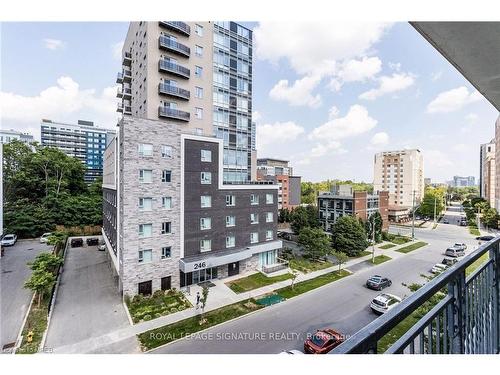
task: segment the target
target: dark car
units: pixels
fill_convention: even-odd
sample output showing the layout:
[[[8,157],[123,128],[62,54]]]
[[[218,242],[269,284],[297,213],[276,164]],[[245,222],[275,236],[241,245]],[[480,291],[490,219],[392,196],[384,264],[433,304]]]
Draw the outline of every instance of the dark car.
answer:
[[[342,334],[332,329],[327,328],[327,329],[318,330],[318,331],[304,342],[304,353],[317,354],[326,354],[339,345],[345,340]]]
[[[81,238],[75,238],[71,240],[71,247],[75,248],[76,247],[82,247],[83,245],[83,239]]]
[[[99,243],[99,239],[97,238],[89,238],[85,240],[87,241],[86,242],[88,246],[97,246]]]
[[[451,266],[458,262],[458,259],[454,258],[444,258],[441,263],[447,266]]]
[[[366,286],[367,288],[380,291],[381,290],[392,285],[392,281],[379,275],[375,275],[371,277],[366,281]]]
[[[449,224],[449,220],[447,219],[443,219],[442,222],[444,224]]]
[[[496,236],[486,235],[484,236],[480,236],[476,237],[476,240],[485,241],[489,241],[494,239],[495,237]]]

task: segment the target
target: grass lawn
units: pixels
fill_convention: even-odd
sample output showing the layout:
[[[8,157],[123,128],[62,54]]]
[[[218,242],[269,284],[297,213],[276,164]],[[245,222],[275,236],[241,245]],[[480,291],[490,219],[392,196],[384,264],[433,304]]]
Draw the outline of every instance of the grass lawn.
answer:
[[[365,250],[361,252],[358,255],[349,257],[350,259],[354,259],[362,257],[373,254],[371,250]]]
[[[246,277],[245,277],[226,283],[227,286],[236,293],[240,293],[245,292],[278,282],[286,280],[292,278],[293,276],[292,274],[288,273],[272,277],[268,277],[259,272]]]
[[[384,255],[380,255],[375,257],[374,258],[373,264],[378,265],[376,264],[380,264],[392,259],[391,257]]]
[[[468,276],[471,274],[479,267],[485,262],[489,259],[489,253],[487,252],[484,254],[478,259],[468,267],[467,266],[466,272],[466,276]]]
[[[146,321],[183,310],[192,307],[191,303],[187,300],[181,292],[172,289],[168,291],[156,291],[152,296],[147,296],[137,295],[132,299],[125,297],[125,301],[133,321],[135,323],[142,321]]]
[[[315,278],[297,283],[294,285],[293,290],[290,286],[276,290],[275,292],[283,298],[288,299],[309,291],[338,280],[351,274],[348,271],[342,270],[340,271],[335,271],[316,277]]]
[[[47,327],[48,309],[50,301],[50,295],[46,295],[42,300],[39,309],[37,306],[38,301],[36,297],[34,300],[22,333],[23,337],[22,342],[15,354],[33,354],[37,353],[44,333]],[[27,343],[27,336],[29,331],[33,331],[33,338],[31,343]]]
[[[408,237],[399,235],[394,235],[390,241],[391,242],[397,245],[400,245],[408,242],[412,240]]]
[[[315,261],[311,260],[301,257],[294,257],[289,260],[289,267],[296,270],[301,272],[306,273],[327,268],[334,266],[331,262],[325,261]]]
[[[396,250],[398,252],[403,253],[407,253],[415,250],[426,245],[427,245],[427,243],[422,241],[406,246]]]
[[[475,236],[479,236],[481,235],[479,229],[478,231],[477,227],[471,226],[469,226],[469,231],[471,235]]]
[[[388,243],[388,244],[383,245],[378,248],[380,249],[388,249],[396,246],[396,245],[392,243]]]
[[[257,310],[264,307],[255,303],[254,299],[243,301],[208,312],[204,314],[205,323],[200,326],[200,315],[189,318],[155,329],[137,335],[143,351],[149,350],[205,329],[224,322],[230,320]]]

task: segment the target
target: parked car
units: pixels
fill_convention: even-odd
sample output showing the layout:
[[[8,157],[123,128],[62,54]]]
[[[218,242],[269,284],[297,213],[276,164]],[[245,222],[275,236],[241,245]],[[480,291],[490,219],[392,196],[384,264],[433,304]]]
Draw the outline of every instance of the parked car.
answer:
[[[399,297],[391,294],[386,293],[382,293],[373,299],[370,305],[372,311],[378,314],[383,314],[390,310],[399,304],[403,300]]]
[[[325,354],[329,352],[344,341],[344,336],[340,333],[332,329],[326,328],[318,331],[304,342],[304,353],[319,354]]]
[[[292,350],[288,350],[280,352],[279,354],[295,355],[298,354],[305,354],[299,350],[293,349]]]
[[[460,222],[460,226],[467,226],[467,221],[465,220],[461,220]]]
[[[44,233],[40,238],[40,243],[47,243],[48,241],[49,236],[53,234],[50,232],[46,233]]]
[[[71,241],[71,247],[75,248],[76,247],[82,247],[83,245],[83,239],[81,238],[73,238]]]
[[[458,248],[464,250],[468,249],[467,248],[467,245],[464,243],[455,243],[453,246],[453,247]]]
[[[447,266],[451,266],[458,262],[458,259],[454,258],[443,258],[442,262],[441,263]]]
[[[449,224],[449,220],[445,218],[442,220],[443,225],[444,224]]]
[[[392,285],[392,281],[387,278],[377,275],[375,275],[371,277],[366,281],[366,287],[370,289],[381,291],[384,288],[389,287]]]
[[[464,250],[454,247],[448,247],[445,252],[445,256],[453,257],[454,258],[464,256],[465,254]]]
[[[2,238],[1,243],[1,245],[4,246],[14,246],[17,241],[17,235],[13,234],[7,234]]]
[[[438,274],[446,270],[449,267],[445,264],[441,263],[438,263],[434,265],[430,271],[433,274]]]
[[[99,244],[99,239],[97,238],[87,238],[86,241],[87,245],[90,246],[95,246]]]
[[[106,250],[106,246],[104,242],[99,242],[98,248],[96,248],[100,251],[104,251]]]
[[[476,240],[485,241],[489,241],[494,239],[496,237],[494,236],[489,235],[486,235],[482,236],[476,237]]]

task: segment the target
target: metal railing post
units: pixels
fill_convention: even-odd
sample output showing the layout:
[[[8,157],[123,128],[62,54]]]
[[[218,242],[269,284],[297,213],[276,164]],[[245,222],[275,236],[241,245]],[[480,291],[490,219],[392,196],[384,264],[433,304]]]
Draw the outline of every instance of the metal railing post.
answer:
[[[461,272],[453,281],[448,284],[448,294],[452,296],[453,300],[451,307],[448,311],[448,336],[450,339],[450,354],[465,354],[465,335],[466,313],[466,297],[465,272]]]
[[[489,250],[489,256],[492,261],[493,281],[492,314],[492,319],[491,326],[493,331],[492,334],[492,341],[493,346],[492,349],[494,353],[500,353],[500,248],[497,243]]]

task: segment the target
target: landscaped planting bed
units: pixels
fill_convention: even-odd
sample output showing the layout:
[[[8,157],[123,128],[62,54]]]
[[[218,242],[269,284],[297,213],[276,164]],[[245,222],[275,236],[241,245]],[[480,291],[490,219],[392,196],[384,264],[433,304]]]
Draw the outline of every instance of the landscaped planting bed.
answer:
[[[335,265],[328,261],[319,261],[311,260],[301,257],[295,256],[289,260],[289,267],[303,273],[307,273],[327,268],[334,266]]]
[[[287,280],[293,277],[293,275],[289,273],[284,274],[270,277],[266,276],[259,272],[246,277],[245,277],[226,283],[227,286],[236,293],[241,293],[245,292],[282,281]]]
[[[153,295],[149,296],[136,295],[131,299],[127,296],[124,298],[133,322],[137,323],[142,321],[146,321],[183,310],[192,307],[191,303],[186,299],[182,293],[174,289],[166,291],[159,290],[154,292]]]
[[[396,245],[392,243],[388,243],[388,244],[383,245],[378,248],[380,249],[388,249],[396,246]]]
[[[37,299],[34,300],[28,315],[22,334],[23,338],[20,347],[17,349],[16,354],[33,354],[37,353],[45,331],[47,327],[48,313],[48,307],[50,303],[50,293],[41,299],[40,307],[37,306]],[[28,334],[31,330],[33,334],[32,341],[28,343]]]
[[[370,255],[372,254],[372,251],[370,250],[363,250],[365,251],[361,251],[358,255],[354,256],[350,256],[349,258],[354,259]]]
[[[392,258],[388,256],[384,255],[380,255],[373,258],[373,264],[380,264],[387,261],[391,260]]]
[[[343,270],[339,271],[335,271],[316,277],[315,278],[297,283],[292,287],[290,286],[276,290],[276,293],[282,297],[288,299],[317,288],[327,284],[338,280],[351,274],[348,271]]]
[[[407,253],[417,249],[426,245],[427,245],[427,243],[422,241],[420,241],[404,247],[396,250],[398,252],[403,253]]]

